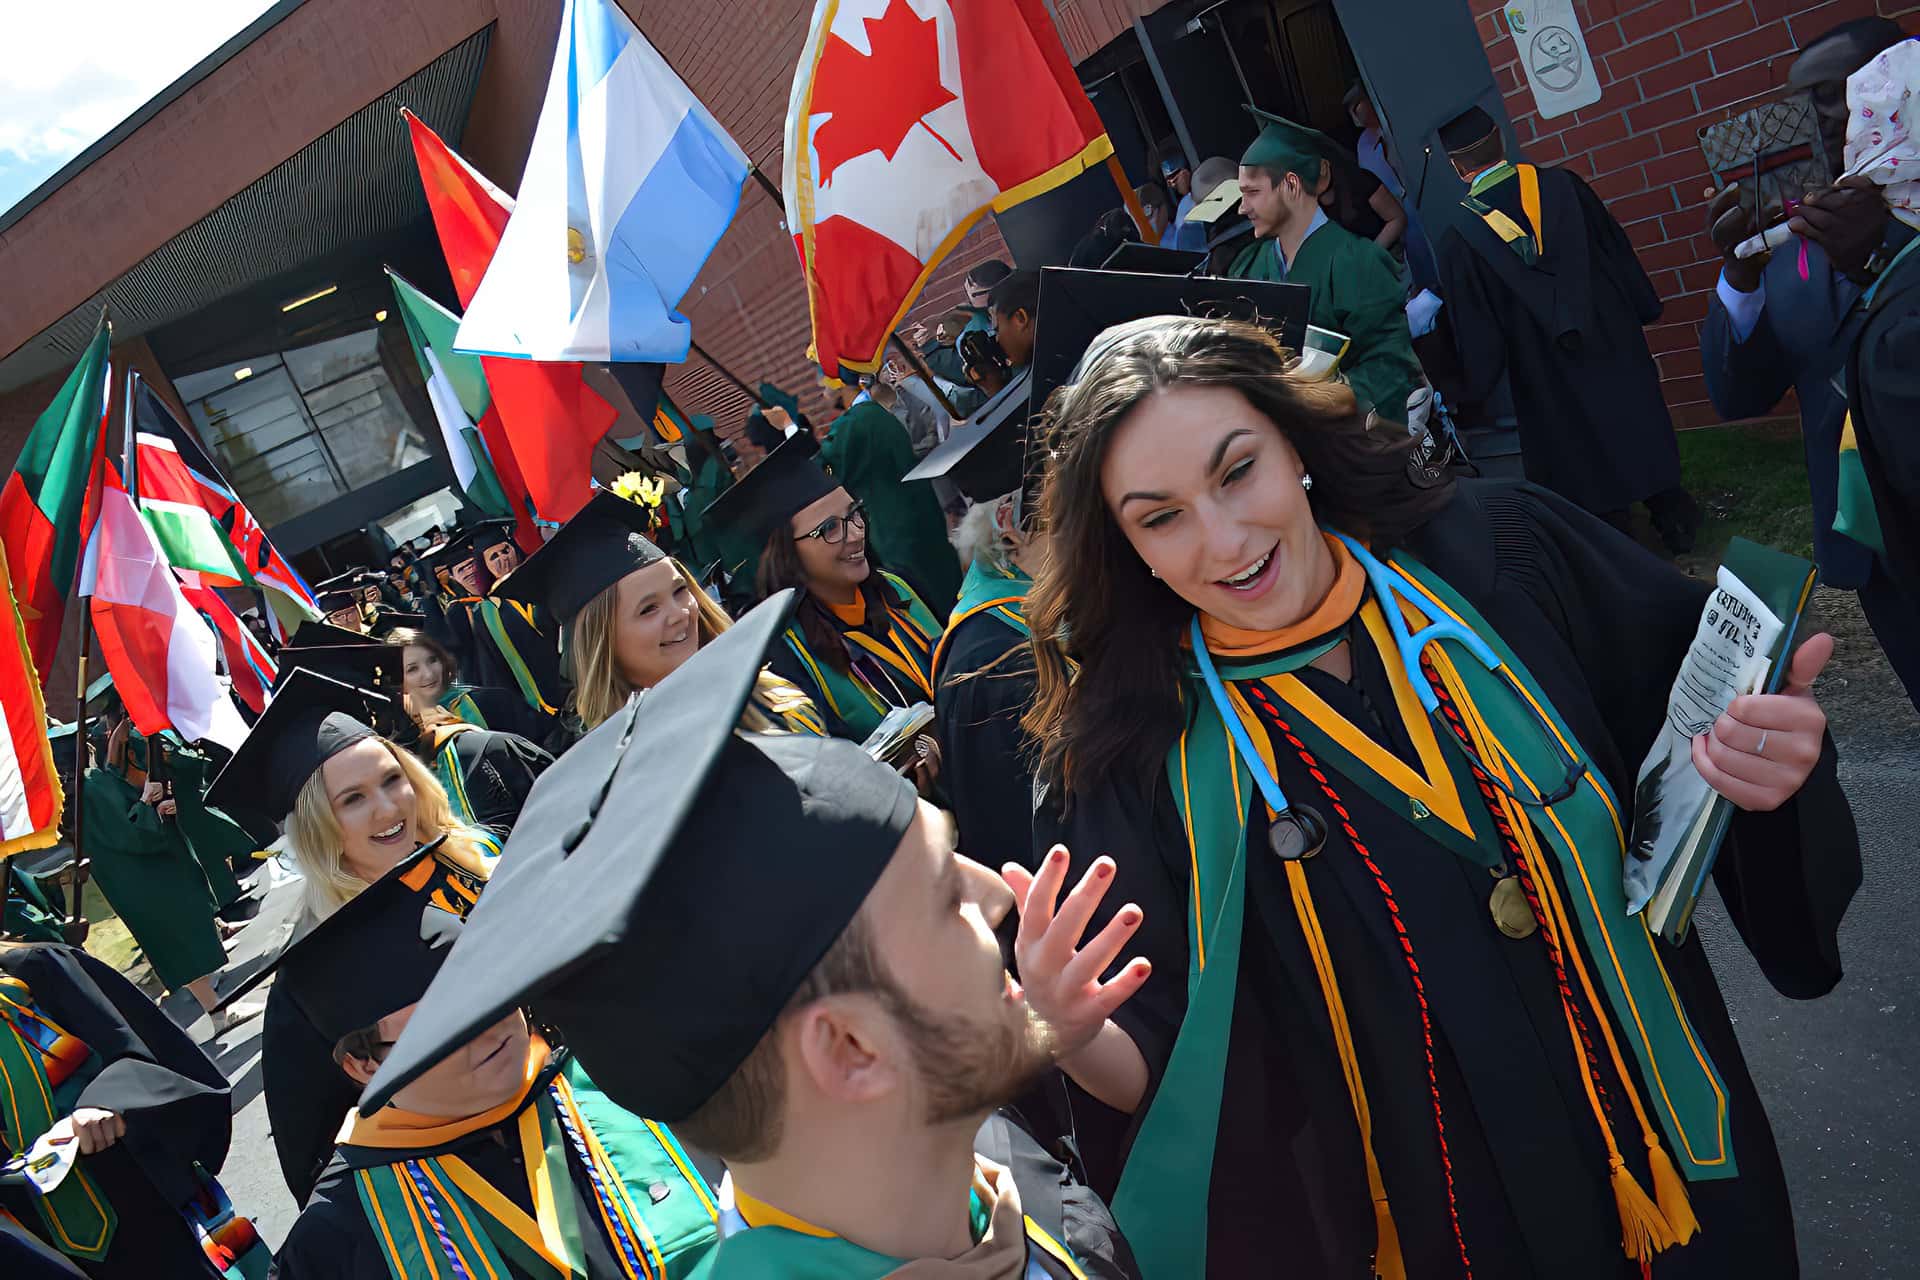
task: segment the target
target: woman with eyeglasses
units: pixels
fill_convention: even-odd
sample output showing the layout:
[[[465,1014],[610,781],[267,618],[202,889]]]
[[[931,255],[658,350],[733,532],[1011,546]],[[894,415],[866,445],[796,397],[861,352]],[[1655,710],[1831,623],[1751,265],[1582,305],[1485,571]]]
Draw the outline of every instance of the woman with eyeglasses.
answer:
[[[601,491],[516,571],[496,585],[499,595],[541,607],[562,623],[566,661],[571,673],[575,737],[590,731],[614,715],[636,691],[650,689],[678,669],[687,658],[733,625],[729,617],[676,558],[669,556],[647,536],[652,531],[648,509],[610,491]],[[821,721],[803,692],[769,670],[761,673],[741,723],[752,731],[780,730],[826,736]]]
[[[868,518],[864,507],[791,440],[774,451],[709,508],[711,520],[762,543],[757,585],[761,599],[790,587],[801,593],[795,616],[772,653],[771,668],[807,695],[830,735],[864,742],[892,709],[933,704],[932,653],[941,633],[940,624],[905,580],[874,564],[868,544]],[[906,770],[924,792],[933,786],[941,765],[937,743],[931,733],[916,737]]]
[[[1234,321],[1162,317],[1115,326],[1094,340],[1074,384],[1055,395],[1041,517],[1051,542],[1027,602],[1038,676],[1029,726],[1050,796],[1035,826],[1040,870],[1006,869],[1025,905],[1015,950],[1027,999],[1057,1031],[1064,1069],[1097,1101],[1075,1106],[1081,1139],[1146,1275],[1249,1275],[1270,1272],[1275,1240],[1298,1275],[1406,1277],[1786,1277],[1797,1274],[1791,1212],[1778,1154],[1701,942],[1655,937],[1621,890],[1636,769],[1664,728],[1666,701],[1711,591],[1558,496],[1522,483],[1459,481],[1409,470],[1407,436],[1368,429],[1348,387],[1297,380],[1272,336]],[[1734,809],[1715,873],[1727,916],[1775,987],[1793,997],[1819,996],[1841,977],[1836,929],[1861,873],[1857,842],[1812,684],[1833,643],[1816,634],[1793,653],[1784,693],[1741,696],[1691,744],[1698,772]],[[1079,883],[1054,914],[1070,869]]]

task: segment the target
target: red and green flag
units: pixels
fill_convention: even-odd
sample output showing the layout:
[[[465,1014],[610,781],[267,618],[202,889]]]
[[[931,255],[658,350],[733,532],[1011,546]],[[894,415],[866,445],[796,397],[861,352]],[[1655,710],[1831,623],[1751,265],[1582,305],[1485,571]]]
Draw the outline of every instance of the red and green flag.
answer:
[[[511,509],[477,425],[491,411],[491,395],[478,357],[455,352],[453,346],[460,319],[389,268],[388,273],[401,317],[429,395],[459,488],[466,499],[493,517],[509,517]]]
[[[40,682],[27,648],[26,633],[8,582],[5,557],[0,557],[0,730],[0,819],[0,858],[22,851],[47,847],[56,842],[64,799],[50,744]]]
[[[104,315],[83,356],[31,430],[14,469],[0,493],[0,539],[33,664],[43,682],[57,650],[67,598],[73,592],[88,523],[84,518],[92,476],[101,465],[108,384],[110,331]]]

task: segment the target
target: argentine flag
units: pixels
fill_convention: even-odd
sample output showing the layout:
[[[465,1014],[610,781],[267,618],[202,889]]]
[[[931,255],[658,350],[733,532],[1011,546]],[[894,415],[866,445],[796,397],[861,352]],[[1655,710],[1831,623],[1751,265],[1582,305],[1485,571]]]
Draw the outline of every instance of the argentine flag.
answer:
[[[750,160],[612,0],[567,0],[550,79],[514,211],[458,330],[454,350],[471,354],[569,362],[677,362],[687,358],[691,326],[675,309],[736,212]]]

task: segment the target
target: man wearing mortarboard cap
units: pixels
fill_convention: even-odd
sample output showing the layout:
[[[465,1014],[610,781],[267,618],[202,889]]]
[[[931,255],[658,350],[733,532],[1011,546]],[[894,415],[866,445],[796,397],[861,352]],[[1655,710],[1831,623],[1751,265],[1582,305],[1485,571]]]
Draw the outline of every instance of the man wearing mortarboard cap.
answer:
[[[1509,163],[1499,127],[1489,114],[1475,105],[1439,128],[1454,169],[1469,188],[1462,205],[1468,215],[1443,232],[1436,248],[1449,323],[1469,403],[1484,403],[1504,376],[1511,387],[1527,476],[1626,531],[1632,504],[1645,501],[1662,540],[1676,554],[1690,549],[1701,516],[1681,483],[1678,451],[1658,372],[1641,327],[1658,319],[1663,306],[1623,230],[1587,185],[1570,170]]]
[[[1243,210],[1252,223],[1256,239],[1237,254],[1225,272],[1232,277],[1303,283],[1312,288],[1311,324],[1346,336],[1349,343],[1339,369],[1365,409],[1395,423],[1406,423],[1409,398],[1423,382],[1404,311],[1406,291],[1397,266],[1385,250],[1329,220],[1318,199],[1334,144],[1318,131],[1249,106],[1264,125],[1240,159],[1239,180]]]
[[[1057,1041],[1007,976],[994,932],[1013,902],[1000,876],[954,852],[946,820],[895,773],[842,740],[737,732],[737,719],[791,600],[773,597],[576,745],[540,783],[505,856],[503,873],[476,910],[360,1103],[368,1115],[530,1001],[613,1103],[675,1125],[692,1145],[729,1162],[732,1195],[722,1203],[722,1239],[698,1273],[705,1280],[796,1276],[881,1277],[898,1272],[1005,1279],[1130,1275],[1126,1249],[1105,1210],[1022,1132],[990,1115],[1048,1066]],[[1107,1008],[1138,983],[1125,979],[1089,987],[1075,1044],[1102,1033]],[[675,768],[660,769],[644,742],[676,742]]]
[[[283,1279],[437,1276],[533,1280],[567,1277],[682,1277],[714,1241],[717,1210],[711,1190],[670,1131],[613,1105],[566,1052],[550,1048],[513,1007],[398,1092],[387,1106],[347,1115],[338,1147],[279,1254],[276,1274]],[[368,1084],[409,1021],[459,933],[462,912],[478,885],[430,845],[414,853],[288,950],[277,979],[330,1048],[335,1071],[356,1087]]]
[[[472,673],[480,685],[517,690],[531,712],[544,719],[554,716],[565,701],[566,687],[560,665],[558,629],[552,620],[525,602],[503,599],[492,592],[494,584],[521,563],[522,554],[512,540],[512,521],[486,521],[455,538],[445,553],[450,574],[473,594],[451,600],[446,607],[447,629],[455,643],[449,645],[461,662],[462,670]]]

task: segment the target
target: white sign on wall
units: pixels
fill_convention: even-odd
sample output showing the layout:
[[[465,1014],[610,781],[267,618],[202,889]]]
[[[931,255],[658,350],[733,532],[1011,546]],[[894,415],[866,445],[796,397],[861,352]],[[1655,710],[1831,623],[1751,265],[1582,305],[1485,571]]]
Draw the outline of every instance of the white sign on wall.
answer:
[[[1594,103],[1601,98],[1601,87],[1571,0],[1515,0],[1503,11],[1541,119],[1552,118]]]

